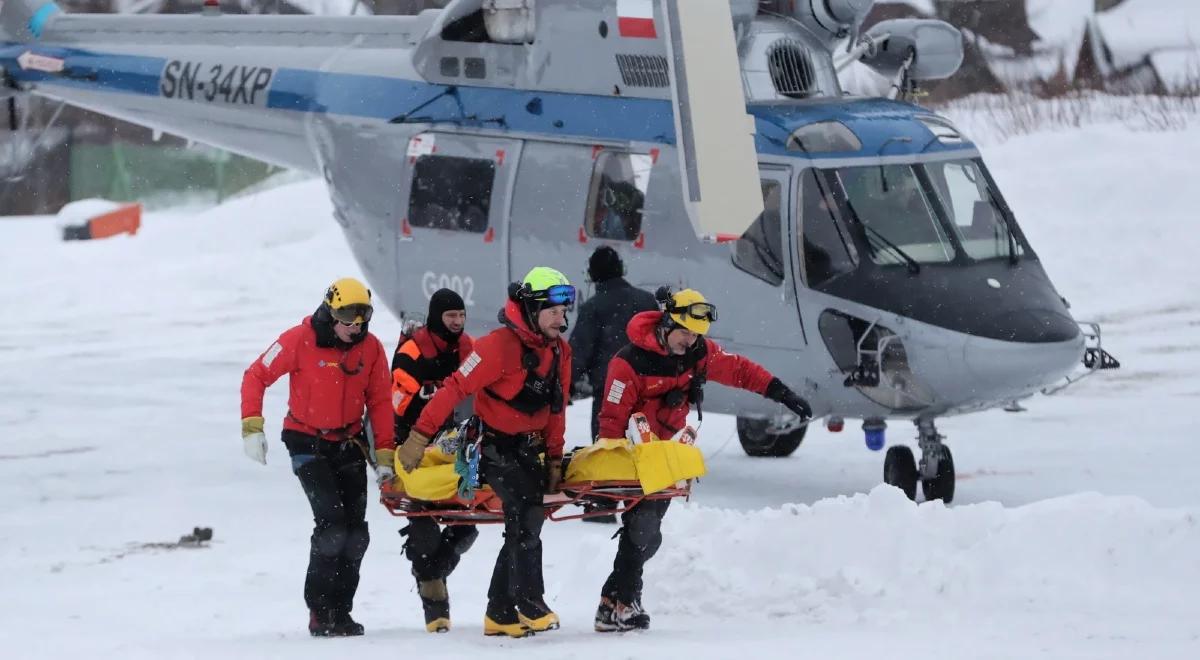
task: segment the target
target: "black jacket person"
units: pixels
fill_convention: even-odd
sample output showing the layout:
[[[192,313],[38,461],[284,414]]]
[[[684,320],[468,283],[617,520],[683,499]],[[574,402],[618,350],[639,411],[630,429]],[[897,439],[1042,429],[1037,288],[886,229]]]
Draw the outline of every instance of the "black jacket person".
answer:
[[[612,247],[600,246],[590,257],[588,267],[589,279],[596,284],[596,293],[581,305],[574,329],[570,337],[573,358],[572,381],[576,389],[580,383],[588,382],[596,395],[605,384],[607,366],[614,355],[627,344],[626,327],[636,313],[658,309],[653,294],[633,286],[624,279],[625,267],[618,254]],[[594,395],[591,418],[592,439],[596,438],[599,432],[598,417],[603,397]]]

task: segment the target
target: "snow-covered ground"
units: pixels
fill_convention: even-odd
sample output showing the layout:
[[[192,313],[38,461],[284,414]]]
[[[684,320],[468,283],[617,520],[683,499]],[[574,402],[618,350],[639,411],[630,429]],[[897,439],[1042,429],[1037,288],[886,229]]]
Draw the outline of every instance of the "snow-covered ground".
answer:
[[[281,331],[314,309],[327,282],[357,272],[319,182],[292,184],[197,214],[153,214],[138,237],[63,244],[51,219],[0,219],[0,296],[9,303],[0,320],[0,458],[0,655],[6,658],[291,658],[511,654],[529,658],[931,657],[1200,658],[1200,494],[1197,402],[1200,398],[1200,233],[1195,224],[1199,131],[1136,134],[1113,124],[1027,136],[988,148],[986,159],[1057,286],[1080,318],[1103,321],[1106,345],[1125,365],[1054,398],[1033,399],[1026,413],[991,412],[941,421],[960,471],[956,504],[914,505],[880,482],[882,454],[867,451],[853,422],[842,435],[815,428],[797,454],[782,460],[749,459],[738,448],[731,417],[709,416],[701,433],[711,472],[697,487],[692,503],[671,509],[663,549],[648,569],[645,600],[655,627],[644,635],[604,636],[591,632],[591,618],[615,545],[612,526],[550,523],[545,534],[548,599],[564,619],[563,630],[513,642],[484,638],[480,630],[487,580],[500,538],[488,527],[451,581],[455,628],[447,635],[426,635],[395,521],[379,506],[369,512],[373,535],[355,611],[369,633],[351,641],[309,639],[301,591],[311,518],[280,443],[273,442],[265,469],[241,456],[237,392],[243,368]],[[140,544],[173,541],[197,524],[215,529],[211,548],[165,551]],[[286,387],[281,383],[268,393],[266,417],[274,434],[285,409]],[[390,345],[399,326],[383,313],[372,328]],[[587,427],[587,405],[570,408],[571,437]],[[913,429],[895,422],[888,440],[907,443]]]

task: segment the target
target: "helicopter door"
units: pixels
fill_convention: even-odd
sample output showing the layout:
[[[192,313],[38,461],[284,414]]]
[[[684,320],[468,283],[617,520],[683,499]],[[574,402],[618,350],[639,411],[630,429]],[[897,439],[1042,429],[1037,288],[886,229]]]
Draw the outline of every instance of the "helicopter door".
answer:
[[[507,237],[511,192],[522,145],[521,141],[441,133],[427,132],[412,136],[408,143],[408,175],[402,184],[397,217],[401,218],[398,273],[401,282],[420,287],[421,295],[408,298],[420,302],[420,309],[404,309],[404,317],[423,317],[428,299],[440,288],[450,288],[461,294],[467,307],[470,332],[477,334],[483,329],[496,326],[492,311],[505,295]],[[418,254],[436,258],[409,258]]]
[[[796,280],[798,284],[814,290],[823,290],[826,284],[838,277],[853,271],[857,266],[858,256],[831,192],[827,179],[822,173],[810,168],[802,171],[799,177],[796,222],[796,250],[790,250],[796,257]]]
[[[725,279],[726,287],[732,286],[737,295],[723,296],[721,314],[725,318],[756,319],[754,323],[729,324],[733,334],[732,338],[739,348],[758,346],[794,348],[808,342],[797,320],[792,257],[788,248],[791,243],[792,176],[790,168],[762,163],[758,166],[764,211],[732,246],[732,263],[740,272],[738,279]]]

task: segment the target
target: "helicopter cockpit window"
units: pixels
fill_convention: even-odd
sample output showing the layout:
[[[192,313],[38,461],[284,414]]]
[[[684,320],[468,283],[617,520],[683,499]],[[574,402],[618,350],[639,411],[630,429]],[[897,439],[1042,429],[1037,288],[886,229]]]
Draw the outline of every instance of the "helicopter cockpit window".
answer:
[[[649,155],[602,151],[597,156],[589,192],[587,210],[584,225],[587,236],[603,239],[631,241],[637,239],[642,231],[643,212],[653,160]]]
[[[946,211],[950,225],[957,234],[960,242],[969,257],[976,260],[982,260],[1003,257],[1019,256],[1024,252],[1019,242],[1011,235],[998,199],[977,164],[970,160],[928,163],[924,167]]]
[[[955,249],[932,209],[914,169],[909,165],[881,165],[843,168],[834,171],[834,180],[841,189],[846,211],[857,221],[863,230],[872,262],[882,265],[903,265],[911,263],[947,263],[955,257]]]
[[[857,253],[837,214],[837,206],[826,181],[819,180],[814,171],[810,169],[801,174],[800,230],[805,280],[809,288],[815,288],[836,276],[854,270],[857,264]]]
[[[771,180],[763,180],[761,184],[765,210],[733,245],[732,261],[736,267],[770,284],[777,286],[781,285],[784,279],[784,266],[782,258],[781,219],[782,189],[778,182]]]
[[[495,162],[488,160],[443,156],[426,155],[419,157],[414,165],[408,217],[410,224],[414,227],[483,233],[488,229],[491,196],[495,175]]]

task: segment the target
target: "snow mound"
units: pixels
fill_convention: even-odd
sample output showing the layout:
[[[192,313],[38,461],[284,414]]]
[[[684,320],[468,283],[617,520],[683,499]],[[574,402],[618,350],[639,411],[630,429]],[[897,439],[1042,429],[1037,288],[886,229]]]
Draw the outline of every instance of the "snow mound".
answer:
[[[896,488],[880,486],[864,494],[747,513],[689,507],[671,513],[665,523],[666,546],[648,569],[647,581],[657,593],[654,606],[663,613],[738,618],[794,618],[801,621],[842,623],[899,622],[940,612],[952,619],[1003,611],[1023,611],[1021,618],[1045,616],[1085,620],[1120,603],[1129,614],[1155,612],[1163,616],[1195,610],[1191,599],[1200,582],[1200,565],[1194,559],[1200,544],[1200,527],[1192,511],[1155,509],[1139,498],[1079,494],[1010,509],[995,503],[947,508],[939,503],[914,505]]]

